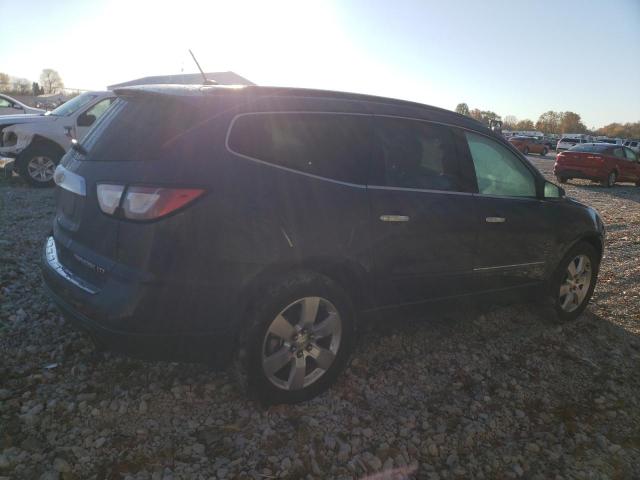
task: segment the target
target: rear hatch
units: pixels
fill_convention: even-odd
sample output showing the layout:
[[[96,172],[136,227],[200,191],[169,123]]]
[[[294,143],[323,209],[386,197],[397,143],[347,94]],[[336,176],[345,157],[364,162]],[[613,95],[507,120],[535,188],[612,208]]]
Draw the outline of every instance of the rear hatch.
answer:
[[[564,167],[569,167],[577,169],[595,169],[601,166],[605,161],[604,156],[610,147],[606,145],[590,144],[584,144],[573,148],[573,149],[560,153],[557,157],[556,163]]]
[[[206,109],[194,98],[182,98],[164,95],[119,98],[99,120],[80,145],[76,145],[64,158],[56,172],[57,208],[54,224],[54,236],[59,260],[64,266],[94,285],[101,286],[117,263],[119,254],[118,241],[123,218],[105,213],[98,200],[98,185],[188,185],[201,181],[189,165],[190,156],[184,156],[185,144],[193,145],[189,140],[195,126],[203,121]]]

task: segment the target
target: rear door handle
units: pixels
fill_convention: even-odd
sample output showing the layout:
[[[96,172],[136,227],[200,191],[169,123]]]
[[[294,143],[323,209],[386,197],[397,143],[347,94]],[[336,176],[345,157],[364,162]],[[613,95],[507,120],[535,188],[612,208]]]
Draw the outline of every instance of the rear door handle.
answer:
[[[411,219],[410,218],[409,216],[399,215],[380,215],[380,220],[384,222],[407,222]]]
[[[502,217],[486,217],[486,222],[489,223],[504,223],[506,222],[506,218]]]

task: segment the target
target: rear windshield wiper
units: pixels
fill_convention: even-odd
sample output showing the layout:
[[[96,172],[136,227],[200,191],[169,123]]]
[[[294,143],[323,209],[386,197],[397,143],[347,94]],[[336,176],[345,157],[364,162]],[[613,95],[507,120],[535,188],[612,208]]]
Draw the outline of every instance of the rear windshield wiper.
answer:
[[[72,144],[72,148],[81,154],[86,156],[88,152],[87,151],[79,142],[77,139],[72,139],[71,142]]]

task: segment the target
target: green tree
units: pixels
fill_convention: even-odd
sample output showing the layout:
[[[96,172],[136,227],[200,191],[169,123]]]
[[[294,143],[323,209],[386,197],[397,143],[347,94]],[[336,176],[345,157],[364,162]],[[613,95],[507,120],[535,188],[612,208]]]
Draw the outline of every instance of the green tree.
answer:
[[[516,124],[516,130],[522,130],[531,131],[535,129],[534,123],[529,119],[525,119],[520,121]]]
[[[0,72],[0,91],[4,92],[9,91],[10,87],[10,78],[8,74]]]
[[[580,115],[573,112],[568,111],[562,113],[560,124],[560,133],[585,133],[587,130],[586,126],[582,123]]]
[[[13,81],[13,91],[19,94],[20,94],[24,95],[29,93],[30,89],[30,84],[28,80],[23,78],[20,78]]]
[[[52,69],[43,69],[40,76],[40,82],[43,87],[46,94],[59,93],[64,87],[62,79],[59,73]]]
[[[470,115],[470,111],[468,105],[465,103],[460,103],[456,106],[455,110],[457,113],[468,116]]]
[[[510,130],[515,130],[518,122],[516,116],[512,115],[506,115],[504,119],[503,125],[503,129]]]
[[[551,110],[541,114],[535,126],[536,130],[538,130],[548,134],[550,133],[557,134],[561,134],[560,127],[562,116],[560,112],[551,111]]]

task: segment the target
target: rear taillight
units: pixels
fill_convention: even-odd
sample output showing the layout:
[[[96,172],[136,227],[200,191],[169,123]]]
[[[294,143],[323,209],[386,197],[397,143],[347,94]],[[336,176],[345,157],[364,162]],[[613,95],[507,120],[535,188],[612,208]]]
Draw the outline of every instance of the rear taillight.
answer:
[[[202,189],[168,188],[164,187],[132,186],[126,187],[122,185],[106,184],[99,184],[97,190],[98,201],[101,209],[104,213],[111,215],[119,215],[127,219],[144,221],[157,219],[170,214],[186,206],[204,193]]]
[[[105,213],[112,215],[118,207],[124,190],[124,185],[110,184],[99,184],[97,187],[97,195],[100,208]]]

